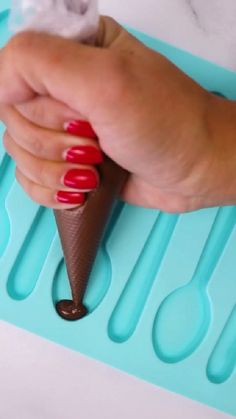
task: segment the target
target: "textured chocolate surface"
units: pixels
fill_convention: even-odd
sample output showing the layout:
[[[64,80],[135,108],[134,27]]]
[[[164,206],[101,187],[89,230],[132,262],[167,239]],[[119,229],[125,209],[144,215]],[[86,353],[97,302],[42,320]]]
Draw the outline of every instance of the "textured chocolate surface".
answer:
[[[86,313],[86,309],[82,309],[83,298],[86,290],[89,278],[96,256],[98,248],[100,243],[112,209],[116,199],[126,178],[127,173],[108,158],[106,158],[104,163],[100,166],[101,182],[99,188],[95,191],[88,194],[87,200],[83,206],[72,210],[56,210],[54,211],[65,259],[72,294],[73,304],[69,304],[68,300],[63,302],[57,303],[56,307],[59,314],[64,318],[71,320],[77,319],[83,317]]]

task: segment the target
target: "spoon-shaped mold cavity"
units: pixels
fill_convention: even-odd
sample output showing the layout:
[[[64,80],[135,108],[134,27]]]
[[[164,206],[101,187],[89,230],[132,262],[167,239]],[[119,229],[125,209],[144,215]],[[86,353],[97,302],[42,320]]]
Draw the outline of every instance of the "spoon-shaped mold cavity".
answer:
[[[208,362],[207,369],[207,376],[209,380],[213,383],[217,384],[221,384],[230,378],[235,370],[236,366],[236,307],[235,305],[219,338],[213,350]]]
[[[171,215],[160,213],[153,227],[138,259],[118,301],[110,319],[108,327],[109,337],[114,341],[119,342],[123,342],[130,338],[136,328],[145,306],[148,297],[166,251],[176,225],[178,217],[177,215]]]
[[[153,345],[158,357],[165,362],[172,363],[179,362],[192,354],[202,342],[208,330],[211,319],[211,305],[207,291],[207,287],[213,272],[225,247],[235,225],[236,217],[236,207],[231,206],[219,209],[207,240],[202,252],[192,279],[188,284],[175,290],[167,296],[160,306],[155,318],[153,328]]]
[[[0,223],[1,227],[0,242],[0,258],[6,249],[8,243],[10,238],[10,222],[9,215],[7,211],[5,202],[6,198],[14,180],[14,165],[12,161],[6,153],[3,158],[2,162],[0,166]]]
[[[12,299],[18,300],[22,300],[28,297],[33,291],[36,285],[51,245],[56,230],[55,225],[51,211],[44,208],[39,208],[38,212],[28,232],[23,245],[20,250],[9,275],[7,286],[8,293]]]
[[[198,287],[196,288],[190,284],[179,289],[167,297],[160,306],[154,322],[153,331],[153,346],[158,357],[163,361],[167,363],[174,363],[179,362],[191,355],[204,337],[208,329],[211,316],[211,310],[209,305],[207,296],[202,295]]]

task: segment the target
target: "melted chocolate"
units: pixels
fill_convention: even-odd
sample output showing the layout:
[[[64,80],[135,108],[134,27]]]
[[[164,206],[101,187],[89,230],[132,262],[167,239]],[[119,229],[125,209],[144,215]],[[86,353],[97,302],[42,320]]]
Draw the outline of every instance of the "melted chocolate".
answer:
[[[56,305],[56,309],[58,313],[63,319],[73,321],[78,320],[82,318],[87,315],[88,312],[86,308],[82,303],[77,305],[76,306],[72,300],[60,300]]]
[[[87,311],[83,304],[83,299],[88,283],[89,278],[103,234],[114,204],[122,187],[127,175],[126,172],[109,159],[107,157],[101,168],[101,184],[97,190],[88,194],[88,198],[83,206],[72,210],[56,210],[54,211],[65,259],[72,295],[72,301],[66,300],[57,303],[56,308],[61,317],[68,320],[76,320],[86,315]]]

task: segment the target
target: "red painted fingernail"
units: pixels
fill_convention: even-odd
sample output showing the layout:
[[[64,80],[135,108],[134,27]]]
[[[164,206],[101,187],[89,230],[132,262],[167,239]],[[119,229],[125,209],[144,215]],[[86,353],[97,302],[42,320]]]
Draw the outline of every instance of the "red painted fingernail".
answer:
[[[70,188],[80,189],[85,190],[92,190],[97,188],[98,184],[98,178],[96,174],[96,173],[91,170],[87,169],[73,169],[68,172],[67,173],[64,178],[64,185]]]
[[[84,204],[85,200],[85,194],[83,193],[76,193],[64,191],[59,191],[56,196],[56,198],[59,203],[70,204]]]
[[[94,139],[97,139],[97,136],[92,127],[90,123],[86,121],[80,120],[76,120],[78,121],[72,121],[65,123],[65,125],[64,127],[67,132],[68,133],[72,135],[77,136]]]
[[[76,146],[69,149],[66,154],[66,161],[72,163],[93,165],[100,164],[103,162],[103,156],[102,151],[98,148],[91,146],[84,146],[80,145],[82,146]]]

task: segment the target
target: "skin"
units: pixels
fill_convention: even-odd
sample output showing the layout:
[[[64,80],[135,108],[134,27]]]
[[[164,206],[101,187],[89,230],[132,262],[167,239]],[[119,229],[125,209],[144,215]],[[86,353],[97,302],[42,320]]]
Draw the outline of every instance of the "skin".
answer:
[[[234,204],[236,200],[235,174],[236,168],[236,104],[208,93],[161,55],[144,46],[110,18],[102,17],[96,47],[87,46],[56,36],[27,32],[16,35],[0,52],[0,117],[7,127],[3,140],[5,148],[16,162],[16,178],[33,200],[44,206],[55,208],[70,208],[74,206],[57,203],[56,194],[58,190],[75,191],[63,185],[63,179],[68,170],[84,166],[65,162],[65,151],[79,144],[88,144],[98,147],[131,174],[122,192],[122,198],[130,203],[172,212],[184,212],[210,206]],[[99,142],[70,135],[64,132],[64,122],[83,118],[89,121],[98,135]],[[87,165],[87,167],[99,175],[95,167]]]

